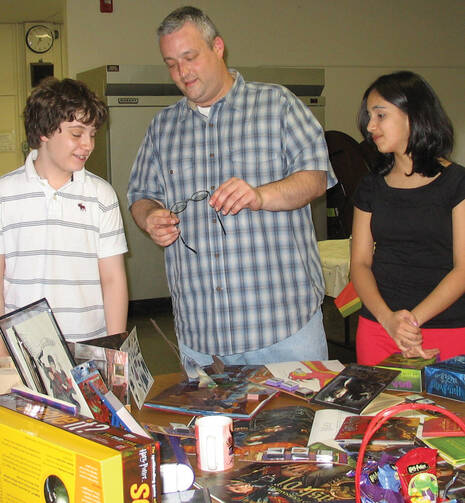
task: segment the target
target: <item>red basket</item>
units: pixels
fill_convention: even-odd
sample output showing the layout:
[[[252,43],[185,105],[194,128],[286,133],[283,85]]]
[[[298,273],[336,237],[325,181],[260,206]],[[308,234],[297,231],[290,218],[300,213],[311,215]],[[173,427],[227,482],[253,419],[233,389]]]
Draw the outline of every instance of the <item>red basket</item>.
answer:
[[[355,479],[355,484],[356,502],[361,503],[360,488],[360,481],[363,464],[364,455],[369,441],[373,435],[388,419],[402,411],[415,409],[436,411],[446,416],[455,421],[465,434],[465,422],[453,413],[441,407],[433,405],[411,403],[413,404],[400,404],[385,409],[377,414],[370,422],[361,444],[356,466]]]

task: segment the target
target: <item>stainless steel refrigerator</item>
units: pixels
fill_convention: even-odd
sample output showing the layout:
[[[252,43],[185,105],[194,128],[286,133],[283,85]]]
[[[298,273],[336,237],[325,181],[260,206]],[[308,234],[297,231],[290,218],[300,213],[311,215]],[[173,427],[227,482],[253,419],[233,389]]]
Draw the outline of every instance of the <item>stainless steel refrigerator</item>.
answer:
[[[87,83],[100,97],[104,98],[109,108],[109,120],[97,134],[95,149],[85,167],[109,181],[116,191],[120,204],[129,250],[125,259],[128,278],[130,300],[138,300],[169,297],[162,249],[153,243],[149,237],[136,226],[127,207],[127,189],[130,171],[139,147],[148,126],[153,117],[165,107],[179,100],[182,96],[170,79],[167,69],[163,66],[145,65],[106,65],[77,74],[77,78]],[[239,70],[246,80],[280,83],[287,86],[308,105],[317,119],[324,127],[324,97],[320,96],[324,83],[324,69],[315,69],[276,67],[240,67]],[[326,206],[324,197],[311,204],[318,239],[326,239]]]

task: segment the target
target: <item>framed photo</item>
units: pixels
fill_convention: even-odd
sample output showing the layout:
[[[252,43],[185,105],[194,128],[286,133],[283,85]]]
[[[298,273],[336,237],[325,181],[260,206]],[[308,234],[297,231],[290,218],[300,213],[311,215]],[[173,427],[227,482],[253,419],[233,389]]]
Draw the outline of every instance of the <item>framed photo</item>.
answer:
[[[0,331],[5,344],[25,385],[34,391],[58,398],[78,406],[79,413],[89,417],[93,416],[78,386],[72,378],[71,371],[75,363],[46,299],[45,298],[0,317]]]

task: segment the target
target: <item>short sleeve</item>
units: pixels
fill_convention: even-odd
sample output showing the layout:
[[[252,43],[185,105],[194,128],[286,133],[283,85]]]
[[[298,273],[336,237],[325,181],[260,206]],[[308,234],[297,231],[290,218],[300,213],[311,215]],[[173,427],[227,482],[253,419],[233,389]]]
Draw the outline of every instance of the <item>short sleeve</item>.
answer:
[[[99,259],[126,253],[128,251],[121,214],[116,194],[111,186],[106,184],[100,184],[99,191],[99,199],[100,221],[99,235],[98,256]]]
[[[465,200],[465,167],[458,165],[452,165],[449,169],[453,167],[454,171],[454,176],[455,180],[453,184],[455,188],[454,194],[453,194],[451,202],[453,208],[464,200]]]
[[[375,185],[375,177],[373,174],[369,174],[361,179],[354,193],[353,198],[354,202],[354,206],[363,211],[372,213],[373,209],[373,198],[375,190],[374,183]]]

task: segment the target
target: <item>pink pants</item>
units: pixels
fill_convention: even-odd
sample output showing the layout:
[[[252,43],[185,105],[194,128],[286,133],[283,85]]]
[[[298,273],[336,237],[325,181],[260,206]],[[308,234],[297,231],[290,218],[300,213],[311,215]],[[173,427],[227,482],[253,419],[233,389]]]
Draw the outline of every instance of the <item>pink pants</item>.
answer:
[[[356,336],[356,345],[357,363],[365,365],[376,365],[392,354],[400,351],[394,341],[380,324],[360,316]],[[427,349],[440,348],[440,360],[444,360],[456,356],[465,354],[465,327],[448,329],[422,328],[421,330],[423,338],[423,348]]]

